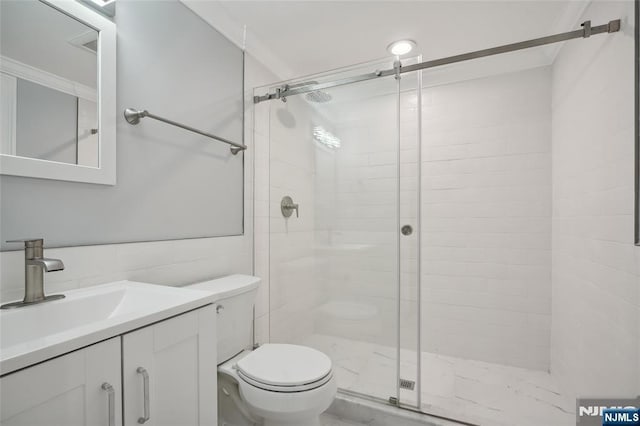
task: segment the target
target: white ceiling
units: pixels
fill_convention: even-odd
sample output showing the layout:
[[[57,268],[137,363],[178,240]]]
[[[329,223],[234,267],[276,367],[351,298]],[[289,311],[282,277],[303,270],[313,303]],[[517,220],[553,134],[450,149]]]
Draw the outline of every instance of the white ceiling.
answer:
[[[386,46],[396,39],[411,38],[418,43],[417,53],[422,54],[425,60],[438,58],[576,29],[578,20],[588,1],[455,1],[451,0],[429,1],[207,1],[182,0],[185,4],[240,46],[246,45],[247,50],[284,79],[306,75],[368,61],[387,56]],[[527,62],[543,65],[551,62],[559,46],[552,46],[544,49],[531,49]],[[246,38],[242,31],[245,25],[247,29]]]

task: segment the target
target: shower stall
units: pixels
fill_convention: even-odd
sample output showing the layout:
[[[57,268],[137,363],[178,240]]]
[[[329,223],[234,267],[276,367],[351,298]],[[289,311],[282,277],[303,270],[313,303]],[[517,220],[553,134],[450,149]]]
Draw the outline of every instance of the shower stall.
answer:
[[[342,388],[360,391],[385,399],[392,398],[417,407],[420,385],[418,379],[418,304],[419,204],[419,121],[420,107],[419,72],[401,79],[387,78],[311,92],[270,103],[270,268],[271,341],[297,341],[320,349],[343,362],[337,371]],[[371,70],[393,67],[393,61],[384,61],[312,78],[316,82],[344,78]],[[282,199],[288,195],[299,208],[289,218],[284,218]],[[398,393],[396,371],[399,366],[404,370],[402,378],[408,385],[405,393]],[[290,87],[302,88],[306,82],[294,82]],[[371,374],[361,374],[360,368],[367,368]],[[404,225],[406,236],[398,231]],[[352,346],[359,341],[360,348]]]
[[[255,128],[256,271],[266,282],[261,296],[268,306],[262,340],[302,344],[318,349],[331,356],[340,391],[471,424],[568,425],[575,423],[575,399],[561,388],[550,371],[552,296],[552,65],[526,67],[516,51],[509,62],[489,51],[479,55],[425,67],[422,57],[381,60],[256,89]],[[607,33],[615,23],[586,29]],[[518,49],[542,45],[530,43]]]

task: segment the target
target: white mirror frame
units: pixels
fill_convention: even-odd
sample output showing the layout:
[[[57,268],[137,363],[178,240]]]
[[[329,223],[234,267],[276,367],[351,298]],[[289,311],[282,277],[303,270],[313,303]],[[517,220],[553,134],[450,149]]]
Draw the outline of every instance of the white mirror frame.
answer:
[[[98,110],[99,164],[98,168],[31,158],[0,154],[0,174],[18,176],[109,185],[116,185],[116,26],[113,22],[78,2],[66,0],[39,0],[42,2],[99,31],[97,64],[98,74]]]

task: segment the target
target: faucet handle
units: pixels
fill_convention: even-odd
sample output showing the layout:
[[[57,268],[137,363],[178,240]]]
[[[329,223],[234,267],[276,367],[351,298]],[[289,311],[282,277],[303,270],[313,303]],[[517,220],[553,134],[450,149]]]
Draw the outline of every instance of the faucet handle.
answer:
[[[38,247],[42,247],[44,242],[44,238],[40,238],[36,239],[25,239],[7,240],[6,243],[24,243],[26,248]]]

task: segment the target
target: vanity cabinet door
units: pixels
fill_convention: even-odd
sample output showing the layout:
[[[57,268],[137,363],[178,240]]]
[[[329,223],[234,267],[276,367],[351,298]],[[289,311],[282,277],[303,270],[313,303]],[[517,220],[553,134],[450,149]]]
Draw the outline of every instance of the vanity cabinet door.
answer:
[[[123,336],[123,363],[124,419],[125,426],[132,426],[140,424],[155,426],[213,426],[217,424],[217,385],[215,309],[212,304],[204,307],[129,333]]]
[[[121,406],[121,351],[120,338],[116,337],[13,373],[0,378],[0,425],[7,426],[117,426],[122,425]]]

